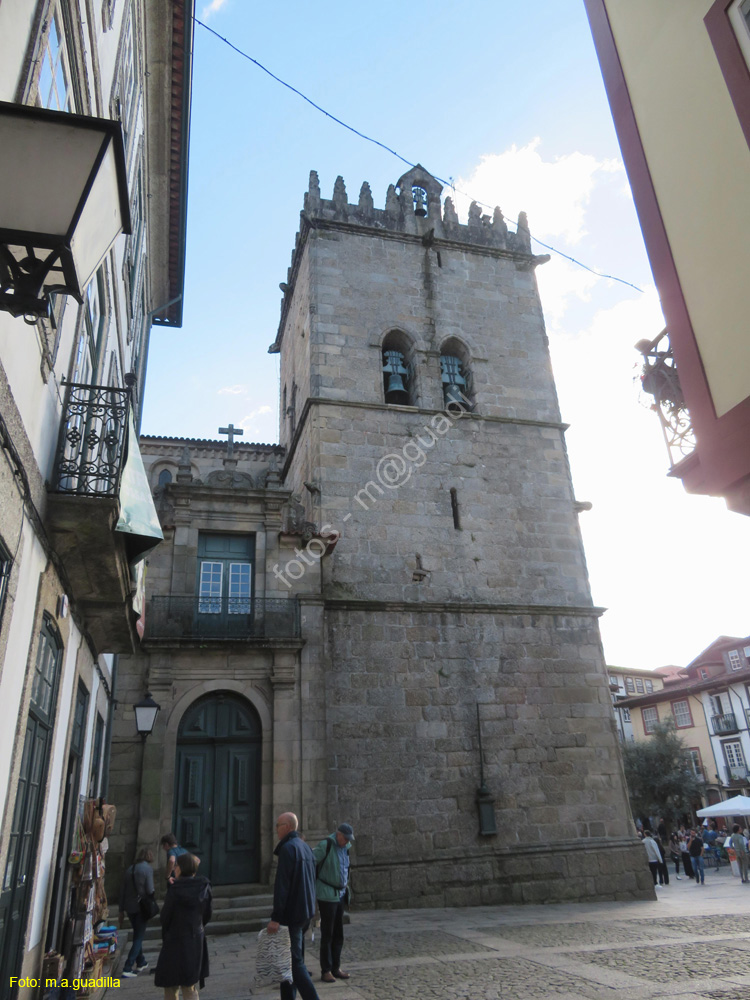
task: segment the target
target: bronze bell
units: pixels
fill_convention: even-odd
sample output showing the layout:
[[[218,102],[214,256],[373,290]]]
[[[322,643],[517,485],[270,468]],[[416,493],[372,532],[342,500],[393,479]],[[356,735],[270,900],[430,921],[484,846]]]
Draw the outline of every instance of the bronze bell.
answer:
[[[389,376],[385,396],[386,402],[395,404],[408,405],[409,399],[401,374],[393,373]]]
[[[441,373],[441,380],[443,384],[444,402],[446,407],[457,406],[465,409],[467,401],[462,389],[466,387],[466,379],[462,373],[462,366],[459,358],[451,355],[444,355],[440,357]]]
[[[426,189],[416,186],[412,188],[412,194],[414,209],[414,214],[419,217],[426,217],[428,213],[427,208],[428,199]]]
[[[386,350],[384,356],[383,374],[388,376],[385,386],[385,401],[390,404],[403,405],[409,405],[409,394],[403,379],[403,375],[408,375],[408,371],[403,365],[403,353],[393,350]]]

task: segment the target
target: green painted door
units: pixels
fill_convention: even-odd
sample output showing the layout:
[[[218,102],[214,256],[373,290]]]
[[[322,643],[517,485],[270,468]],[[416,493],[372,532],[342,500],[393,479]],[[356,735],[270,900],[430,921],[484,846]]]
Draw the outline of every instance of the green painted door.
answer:
[[[261,759],[261,726],[256,712],[246,700],[229,693],[219,693],[200,700],[188,709],[180,725],[177,745],[174,830],[179,844],[201,858],[201,871],[216,885],[254,882],[258,880],[260,867],[259,844],[260,771]]]

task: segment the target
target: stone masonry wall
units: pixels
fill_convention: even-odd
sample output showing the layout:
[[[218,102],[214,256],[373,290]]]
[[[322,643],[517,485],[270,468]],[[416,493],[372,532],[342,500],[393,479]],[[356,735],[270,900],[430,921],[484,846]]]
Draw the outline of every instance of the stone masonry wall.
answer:
[[[388,191],[385,210],[374,209],[367,185],[352,206],[339,178],[331,201],[322,200],[313,174],[288,279],[278,338],[283,384],[310,368],[297,407],[297,433],[286,442],[285,487],[303,496],[308,518],[341,532],[336,548],[304,580],[320,582],[325,633],[319,661],[308,660],[315,724],[303,729],[303,753],[317,787],[327,786],[328,822],[351,820],[357,832],[357,878],[361,901],[383,906],[653,897],[630,817],[597,624],[597,609],[593,609],[539,299],[525,218],[510,235],[498,210],[491,221],[474,206],[464,227],[435,180],[417,167]],[[387,405],[383,390],[382,341],[394,329],[411,345],[413,406]],[[457,342],[470,373],[471,413],[444,414],[439,354]],[[480,781],[477,704],[480,710],[486,782],[496,800],[497,836],[480,836],[476,796]],[[412,188],[426,192],[427,214],[414,213]],[[320,752],[320,693],[324,696],[325,753]]]

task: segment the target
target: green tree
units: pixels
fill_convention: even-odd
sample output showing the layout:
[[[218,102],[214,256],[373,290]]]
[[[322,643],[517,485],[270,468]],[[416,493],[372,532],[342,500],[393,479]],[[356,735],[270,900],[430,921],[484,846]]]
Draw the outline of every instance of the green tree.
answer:
[[[652,735],[646,740],[625,744],[623,748],[623,761],[633,815],[641,817],[652,816],[663,816],[667,822],[679,821],[683,813],[691,814],[694,801],[700,800],[700,784],[693,769],[690,755],[683,741],[677,734],[674,720],[670,717],[666,721],[655,725]]]

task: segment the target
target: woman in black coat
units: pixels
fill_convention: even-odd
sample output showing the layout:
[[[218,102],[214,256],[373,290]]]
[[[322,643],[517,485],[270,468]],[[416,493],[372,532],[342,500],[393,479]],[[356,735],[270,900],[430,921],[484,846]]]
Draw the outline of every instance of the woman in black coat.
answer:
[[[162,947],[156,966],[154,981],[155,985],[164,988],[165,1000],[176,1000],[181,987],[183,1000],[198,1000],[198,983],[202,987],[209,972],[207,947],[204,930],[211,917],[211,887],[207,878],[196,875],[198,861],[190,854],[184,854],[177,859],[175,867],[176,881],[168,886],[166,897],[161,913],[162,933]]]

